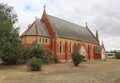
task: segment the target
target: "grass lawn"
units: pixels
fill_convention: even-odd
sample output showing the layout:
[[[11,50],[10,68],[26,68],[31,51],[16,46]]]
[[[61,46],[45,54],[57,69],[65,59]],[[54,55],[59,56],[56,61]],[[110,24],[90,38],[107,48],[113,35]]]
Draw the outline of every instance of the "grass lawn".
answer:
[[[111,59],[113,60],[101,61],[89,61],[81,63],[78,67],[74,67],[72,63],[65,63],[57,64],[43,65],[42,71],[38,71],[32,72],[33,71],[28,71],[26,65],[12,66],[6,66],[0,65],[0,83],[120,83],[120,60]]]

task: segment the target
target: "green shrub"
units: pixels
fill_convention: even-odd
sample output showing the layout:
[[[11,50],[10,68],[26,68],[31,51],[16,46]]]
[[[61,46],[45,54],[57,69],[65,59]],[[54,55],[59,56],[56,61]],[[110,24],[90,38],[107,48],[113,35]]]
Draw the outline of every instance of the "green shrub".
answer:
[[[56,65],[59,61],[58,56],[56,55],[50,55],[49,57],[49,61],[52,63],[56,63]]]
[[[21,47],[19,45],[17,49],[17,45],[16,47],[12,47],[12,44],[10,48],[9,45],[6,49],[5,47],[4,50],[2,50],[0,57],[3,62],[8,65],[14,64],[18,64],[22,53],[22,44]],[[16,48],[16,49],[15,50],[15,48]]]
[[[119,59],[120,59],[120,52],[116,52],[115,55],[116,58]]]
[[[29,59],[30,58],[34,57],[38,58],[42,58],[42,57],[44,54],[44,48],[38,44],[37,43],[33,43],[32,47],[29,49],[27,53]]]
[[[53,63],[54,62],[53,57],[53,55],[49,55],[50,63]]]
[[[0,48],[0,57],[3,62],[4,63],[8,65],[11,65],[11,64],[18,64],[19,63],[20,58],[23,51],[23,46],[21,42],[21,40],[16,39],[16,43],[14,43],[12,41],[9,40],[8,42],[5,43],[4,48]],[[13,40],[14,41],[14,39]],[[10,41],[10,42],[9,42]]]
[[[54,63],[56,63],[56,65],[59,61],[58,56],[56,55],[54,56],[53,57]]]
[[[20,63],[26,63],[28,59],[28,55],[27,54],[29,50],[29,48],[24,47],[23,52],[20,58]]]
[[[76,67],[77,66],[84,60],[84,56],[81,55],[77,53],[72,53],[72,57],[73,63]]]
[[[50,62],[50,56],[46,55],[42,56],[42,57],[41,61],[42,59],[42,63],[47,64],[51,63]]]
[[[28,68],[30,68],[30,70],[35,71],[41,70],[42,66],[42,62],[39,58],[33,57],[27,61]]]
[[[2,61],[6,64],[10,64],[9,65],[13,64],[17,64],[19,60],[19,55],[16,55],[12,53],[8,54],[4,54],[3,56],[1,56]]]
[[[44,54],[46,55],[50,55],[48,56],[52,55],[52,50],[48,48],[44,48]]]

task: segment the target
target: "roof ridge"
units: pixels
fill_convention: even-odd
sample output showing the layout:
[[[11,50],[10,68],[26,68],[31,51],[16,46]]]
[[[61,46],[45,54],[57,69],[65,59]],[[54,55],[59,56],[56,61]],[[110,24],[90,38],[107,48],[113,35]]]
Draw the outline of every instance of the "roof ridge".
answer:
[[[29,26],[28,27],[24,32],[23,32],[21,36],[28,34],[27,33],[31,28],[35,22],[36,20]]]
[[[67,22],[71,24],[72,24],[85,28],[85,27],[80,25],[67,20],[65,20],[61,18],[56,17],[48,14],[45,15],[50,16],[55,18],[66,22]]]
[[[32,24],[29,26],[31,27],[29,27],[25,30],[21,36],[21,37],[27,35],[38,35],[43,36],[49,37],[49,34],[47,34],[47,30],[46,32],[44,25],[45,26],[42,21],[38,18],[36,18]],[[42,31],[44,32],[39,31],[42,27]],[[37,34],[36,34],[36,30],[37,32]],[[36,29],[37,26],[37,30]],[[41,23],[42,23],[42,24],[41,25]]]
[[[86,41],[93,42],[97,43],[96,39],[92,32],[87,29],[87,28],[82,26],[78,24],[76,24],[66,20],[53,16],[46,14],[48,15],[46,15],[51,24],[54,30],[55,29],[56,30],[59,37],[63,37],[68,38],[77,39]]]
[[[87,26],[87,29],[94,38],[96,39],[96,37],[95,36],[89,28]],[[98,40],[96,40],[96,41],[97,41]]]

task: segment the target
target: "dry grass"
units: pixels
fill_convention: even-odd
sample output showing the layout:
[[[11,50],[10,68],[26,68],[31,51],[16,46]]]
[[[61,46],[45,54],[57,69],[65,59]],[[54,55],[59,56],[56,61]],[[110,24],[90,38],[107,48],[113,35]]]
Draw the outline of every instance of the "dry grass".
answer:
[[[120,60],[108,60],[106,61],[90,61],[81,63],[78,67],[74,67],[72,63],[66,63],[56,64],[44,65],[42,71],[32,72],[33,71],[28,71],[26,65],[12,66],[0,66],[0,83],[120,83]]]

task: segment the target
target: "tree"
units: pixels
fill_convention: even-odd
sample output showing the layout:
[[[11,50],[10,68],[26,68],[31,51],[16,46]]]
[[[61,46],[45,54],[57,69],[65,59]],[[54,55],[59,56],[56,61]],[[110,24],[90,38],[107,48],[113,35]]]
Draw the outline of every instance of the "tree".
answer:
[[[116,59],[120,59],[120,50],[114,50],[112,51],[111,49],[110,53],[115,53],[115,55]]]
[[[115,53],[115,57],[118,59],[120,59],[120,52],[118,51]]]
[[[14,7],[11,7],[6,4],[1,4],[0,2],[0,56],[3,62],[5,62],[7,64],[13,64],[17,63],[22,52],[22,48],[23,48],[21,40],[19,34],[19,28],[15,27],[15,23],[17,22],[17,15],[14,13],[13,8]]]
[[[49,64],[52,60],[53,58],[51,56],[51,51],[49,49],[45,49],[44,47],[40,45],[36,42],[33,42],[32,46],[28,49],[27,54],[27,59],[31,59],[33,57],[41,59],[42,63],[47,64]]]
[[[37,58],[42,58],[44,54],[44,48],[35,42],[34,42],[30,49],[28,50],[27,54],[28,58],[36,57]]]

